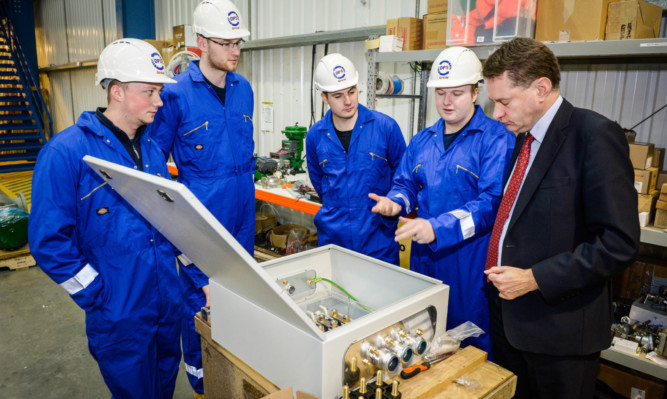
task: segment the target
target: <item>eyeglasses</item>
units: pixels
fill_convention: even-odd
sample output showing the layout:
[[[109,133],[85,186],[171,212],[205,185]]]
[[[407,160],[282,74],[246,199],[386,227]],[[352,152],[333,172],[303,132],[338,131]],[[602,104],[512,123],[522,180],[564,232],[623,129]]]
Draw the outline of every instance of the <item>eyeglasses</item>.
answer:
[[[228,50],[235,49],[235,48],[242,49],[246,41],[242,39],[236,42],[220,42],[216,40],[207,37],[203,37],[207,40],[217,44],[221,46],[224,50]]]

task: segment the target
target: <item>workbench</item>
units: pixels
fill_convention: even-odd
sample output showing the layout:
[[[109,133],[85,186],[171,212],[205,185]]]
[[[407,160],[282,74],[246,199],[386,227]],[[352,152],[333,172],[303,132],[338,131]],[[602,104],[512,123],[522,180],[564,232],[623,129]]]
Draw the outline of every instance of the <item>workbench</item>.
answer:
[[[422,372],[407,380],[396,377],[399,382],[399,389],[404,399],[421,398],[435,399],[446,398],[469,399],[509,399],[513,397],[516,389],[516,376],[509,371],[489,361],[485,352],[473,347],[466,347],[447,359],[435,364],[428,370]],[[279,388],[258,373],[211,338],[210,320],[204,320],[199,312],[195,317],[195,325],[197,332],[201,335],[204,381],[204,388],[207,399],[228,398],[260,399],[270,394],[282,392]],[[470,388],[455,382],[459,378],[470,383]]]

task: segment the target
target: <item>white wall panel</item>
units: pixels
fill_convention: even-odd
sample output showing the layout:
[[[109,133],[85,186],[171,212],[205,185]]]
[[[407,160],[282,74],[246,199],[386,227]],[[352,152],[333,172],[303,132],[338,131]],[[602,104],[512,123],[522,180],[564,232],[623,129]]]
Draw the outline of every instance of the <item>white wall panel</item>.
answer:
[[[386,19],[404,16],[415,16],[415,0],[406,1],[396,0],[341,0],[337,1],[323,0],[250,0],[252,17],[251,29],[252,39],[262,39],[344,29],[348,29],[385,24]],[[420,0],[420,15],[426,13],[426,0]]]
[[[106,107],[106,92],[101,87],[95,85],[95,77],[96,67],[78,69],[71,71],[71,78],[73,90],[72,94],[73,114],[77,119],[82,112],[87,111],[93,111],[98,107]]]
[[[193,22],[193,12],[196,7],[202,0],[155,0],[156,39],[161,40],[167,40],[172,38],[172,27],[187,24],[191,25]],[[248,0],[234,0],[233,2],[237,7],[242,16],[245,18],[246,24],[249,24]]]
[[[66,0],[65,3],[67,27],[68,49],[70,62],[83,61],[97,59],[104,47],[104,28],[102,12],[102,4],[100,0]]]
[[[64,0],[41,0],[35,4],[37,50],[38,54],[38,63],[40,68],[55,65],[67,64],[69,60],[67,49],[67,41],[65,11],[65,5]]]
[[[51,73],[46,81],[48,83],[46,87],[48,94],[48,105],[53,121],[53,127],[54,133],[59,132],[73,124],[74,120],[74,116],[72,110],[72,92],[70,82],[70,71],[60,71]]]
[[[118,34],[116,12],[116,0],[102,0],[102,6],[104,33],[104,47],[118,38]]]

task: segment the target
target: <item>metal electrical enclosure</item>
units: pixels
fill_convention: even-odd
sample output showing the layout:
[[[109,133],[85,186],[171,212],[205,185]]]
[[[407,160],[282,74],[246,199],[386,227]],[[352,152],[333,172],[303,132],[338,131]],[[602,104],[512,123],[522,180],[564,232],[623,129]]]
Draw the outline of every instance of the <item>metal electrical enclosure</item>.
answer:
[[[445,333],[449,287],[439,281],[333,245],[323,247],[260,264],[255,261],[184,185],[95,158],[87,156],[83,159],[168,239],[210,277],[210,288],[212,338],[266,378],[281,388],[290,387],[324,398],[341,397],[345,370],[351,359],[358,359],[362,375],[371,378],[376,370],[384,368],[388,376],[397,374],[400,370],[389,347],[383,348],[377,338],[408,331],[410,337],[424,340],[424,349],[435,337]],[[328,315],[344,313],[348,320],[331,329],[317,323],[315,315],[324,311]],[[324,284],[320,278],[333,281],[355,297],[356,301],[343,294],[332,284]],[[399,359],[403,366],[417,362],[419,355],[407,360]]]

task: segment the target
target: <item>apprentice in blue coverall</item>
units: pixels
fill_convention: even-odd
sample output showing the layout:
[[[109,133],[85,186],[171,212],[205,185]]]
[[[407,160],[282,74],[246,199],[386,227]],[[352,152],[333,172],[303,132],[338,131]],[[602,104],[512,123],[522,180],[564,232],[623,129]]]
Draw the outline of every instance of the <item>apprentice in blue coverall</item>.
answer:
[[[29,225],[29,240],[32,254],[45,273],[64,288],[86,313],[86,327],[90,352],[98,363],[102,375],[114,398],[172,398],[181,357],[178,339],[183,311],[173,246],[81,159],[88,155],[169,179],[166,163],[159,147],[144,132],[146,124],[151,122],[161,102],[159,94],[163,83],[175,83],[164,75],[165,66],[158,52],[147,43],[136,39],[121,39],[108,45],[100,56],[96,82],[107,88],[108,108],[82,114],[75,125],[55,135],[40,152],[33,175],[32,210]]]
[[[475,105],[478,93],[477,85],[481,78],[481,64],[472,51],[461,47],[452,47],[441,52],[434,62],[428,85],[435,88],[435,103],[441,119],[415,136],[411,141],[394,178],[391,190],[386,196],[369,195],[378,202],[372,210],[386,216],[405,215],[417,210],[417,219],[400,218],[404,224],[396,232],[396,241],[412,237],[410,266],[411,270],[439,279],[450,287],[447,319],[447,325],[450,329],[470,320],[487,333],[464,341],[464,345],[472,344],[490,353],[491,349],[489,330],[490,323],[484,287],[483,273],[489,241],[502,190],[503,177],[507,169],[516,137],[501,124],[485,116],[481,108]]]
[[[178,181],[186,185],[219,221],[252,256],[254,252],[255,208],[253,175],[255,166],[253,154],[254,148],[252,119],[254,107],[253,93],[249,83],[243,76],[233,72],[237,67],[243,42],[242,37],[249,35],[234,4],[226,0],[206,0],[195,8],[193,28],[197,34],[197,43],[202,53],[200,61],[192,61],[187,71],[176,76],[177,84],[166,87],[162,95],[164,105],[149,128],[150,134],[160,145],[166,157],[172,154],[178,169]],[[194,315],[205,306],[209,306],[208,294],[209,280],[184,254],[178,256],[181,280],[188,312],[183,321],[182,337],[185,367],[196,397],[204,392],[200,337],[194,326]]]
[[[322,206],[316,215],[314,221],[318,234],[318,245],[334,244],[398,265],[399,261],[399,245],[393,239],[397,221],[383,224],[382,217],[371,212],[373,201],[368,198],[368,193],[387,193],[391,184],[391,179],[404,153],[406,145],[398,124],[388,116],[358,104],[358,73],[350,60],[339,54],[330,54],[320,60],[315,73],[315,82],[324,102],[330,107],[324,118],[312,126],[306,137],[306,144],[308,171],[313,186],[322,199]]]

